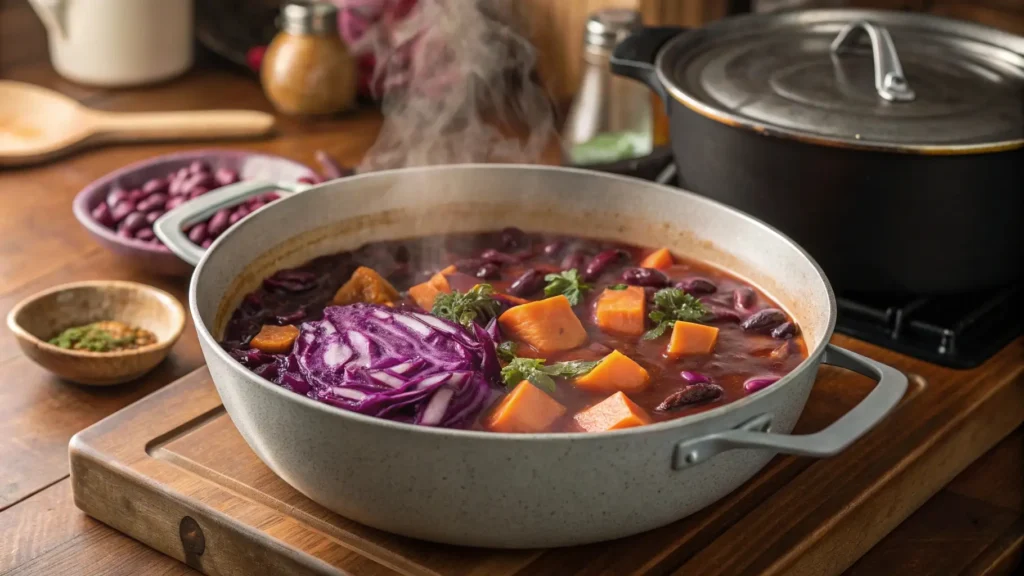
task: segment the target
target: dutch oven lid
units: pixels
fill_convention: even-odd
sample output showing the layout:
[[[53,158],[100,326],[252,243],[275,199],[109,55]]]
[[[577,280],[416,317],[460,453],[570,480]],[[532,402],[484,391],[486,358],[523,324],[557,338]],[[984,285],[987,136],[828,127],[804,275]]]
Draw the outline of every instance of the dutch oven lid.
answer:
[[[958,153],[983,152],[1024,146],[1024,38],[987,27],[928,15],[872,10],[812,10],[731,18],[676,36],[661,50],[656,63],[658,75],[673,97],[697,112],[720,122],[824,144],[929,153]]]

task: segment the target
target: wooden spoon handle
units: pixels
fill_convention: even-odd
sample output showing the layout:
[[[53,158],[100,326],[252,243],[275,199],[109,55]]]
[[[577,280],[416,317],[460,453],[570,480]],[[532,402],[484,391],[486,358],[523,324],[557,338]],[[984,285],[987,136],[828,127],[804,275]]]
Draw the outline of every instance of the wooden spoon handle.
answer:
[[[195,111],[148,113],[99,113],[95,118],[95,129],[98,137],[110,141],[129,141],[187,139],[232,138],[265,135],[273,129],[274,117],[263,112],[239,110],[215,110],[213,111]]]

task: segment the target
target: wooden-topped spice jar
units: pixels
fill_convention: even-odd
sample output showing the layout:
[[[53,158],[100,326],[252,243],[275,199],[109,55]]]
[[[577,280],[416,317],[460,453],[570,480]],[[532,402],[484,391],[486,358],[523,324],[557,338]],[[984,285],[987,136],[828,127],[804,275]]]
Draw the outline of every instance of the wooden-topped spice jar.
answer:
[[[357,83],[356,69],[353,58],[338,33],[338,11],[334,5],[320,2],[290,2],[281,9],[280,31],[269,45],[261,65],[261,80],[265,94],[279,112],[295,115],[318,115],[334,113],[348,109],[354,105]]]

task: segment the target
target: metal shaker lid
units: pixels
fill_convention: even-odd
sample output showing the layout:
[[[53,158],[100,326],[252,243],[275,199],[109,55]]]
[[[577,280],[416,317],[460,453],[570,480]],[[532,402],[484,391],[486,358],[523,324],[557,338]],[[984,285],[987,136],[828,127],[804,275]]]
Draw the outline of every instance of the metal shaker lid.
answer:
[[[598,47],[611,49],[620,41],[642,26],[641,14],[637,11],[625,9],[604,9],[591,14],[586,24],[585,41],[586,46]]]
[[[697,112],[720,121],[768,133],[832,145],[941,154],[981,152],[1024,146],[1024,38],[979,25],[922,14],[868,10],[810,10],[730,18],[676,37],[660,52],[657,63],[658,75],[675,99]]]
[[[292,1],[287,3],[282,7],[279,24],[282,31],[292,34],[338,35],[338,8],[333,4],[324,2],[302,1]]]

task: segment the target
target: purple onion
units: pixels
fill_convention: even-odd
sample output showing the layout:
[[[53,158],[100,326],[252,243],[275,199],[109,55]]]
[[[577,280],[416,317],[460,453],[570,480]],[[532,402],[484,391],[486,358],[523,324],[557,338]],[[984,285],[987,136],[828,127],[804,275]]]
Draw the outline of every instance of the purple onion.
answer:
[[[749,393],[757,392],[775,383],[781,379],[781,377],[775,376],[760,376],[758,377],[753,377],[746,380],[743,385],[744,390]]]

